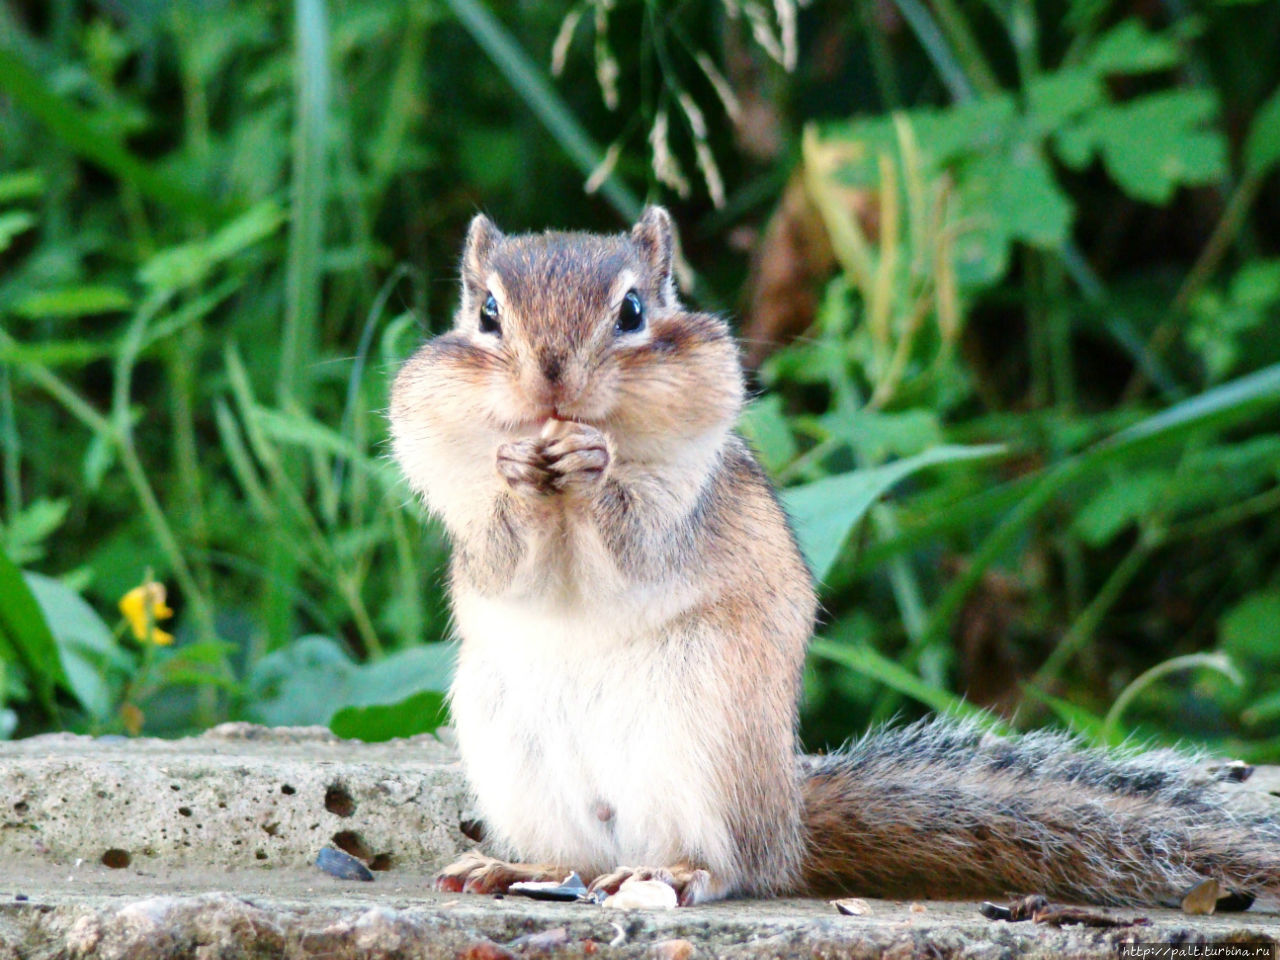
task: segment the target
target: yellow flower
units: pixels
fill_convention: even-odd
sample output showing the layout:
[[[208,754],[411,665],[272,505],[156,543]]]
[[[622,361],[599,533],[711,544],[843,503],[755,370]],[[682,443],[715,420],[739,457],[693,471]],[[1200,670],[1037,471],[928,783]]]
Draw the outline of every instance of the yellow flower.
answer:
[[[168,645],[173,643],[173,635],[156,627],[156,621],[173,617],[173,610],[166,605],[166,590],[164,584],[154,581],[148,581],[126,593],[119,602],[119,608],[129,625],[135,638],[141,642],[149,641],[157,645]]]

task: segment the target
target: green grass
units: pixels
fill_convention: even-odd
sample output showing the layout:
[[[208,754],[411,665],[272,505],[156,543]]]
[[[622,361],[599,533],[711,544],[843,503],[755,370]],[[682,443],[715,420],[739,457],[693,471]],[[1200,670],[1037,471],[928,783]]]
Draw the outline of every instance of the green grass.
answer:
[[[898,2],[902,20],[822,1],[801,12],[797,69],[785,72],[780,27],[757,35],[716,1],[621,0],[602,19],[581,4],[514,7],[478,0],[141,5],[113,20],[91,6],[20,4],[0,9],[0,735],[57,729],[178,735],[224,719],[331,723],[346,734],[380,737],[432,727],[447,679],[443,533],[412,501],[387,456],[385,410],[389,378],[421,336],[449,322],[461,232],[479,208],[510,229],[622,229],[648,199],[674,206],[700,306],[749,303],[750,262],[788,183],[801,185],[837,266],[813,278],[821,300],[812,328],[765,361],[744,427],[780,485],[820,584],[825,613],[806,678],[805,736],[817,746],[897,715],[994,707],[1008,724],[1061,723],[1104,742],[1132,733],[1198,739],[1254,759],[1280,757],[1280,652],[1271,615],[1280,599],[1280,201],[1280,69],[1269,47],[1280,12],[1256,2],[1216,6],[1192,22],[1136,8]],[[168,586],[173,646],[138,641],[116,603],[150,576]],[[755,125],[735,131],[706,63],[723,75]],[[550,52],[565,15],[578,13],[561,77],[551,79]],[[611,150],[617,162],[591,196],[582,187]],[[618,110],[604,104],[611,57],[617,57]],[[712,206],[713,169],[725,180],[723,207]],[[650,139],[659,114],[668,119],[668,140]]]

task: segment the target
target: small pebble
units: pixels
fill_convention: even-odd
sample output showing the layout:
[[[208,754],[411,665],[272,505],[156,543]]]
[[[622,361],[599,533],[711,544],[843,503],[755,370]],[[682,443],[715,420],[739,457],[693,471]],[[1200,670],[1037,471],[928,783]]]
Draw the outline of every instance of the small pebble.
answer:
[[[320,852],[315,862],[316,866],[325,872],[340,879],[366,881],[374,881],[374,875],[360,860],[345,852],[332,847],[325,846]]]
[[[857,898],[846,898],[829,901],[837,910],[840,914],[859,916],[870,915],[872,912],[870,905],[865,899]]]
[[[21,893],[15,894],[15,901],[23,902],[29,899],[28,895]]]
[[[1219,898],[1222,892],[1219,882],[1213,878],[1208,878],[1193,886],[1183,897],[1180,905],[1183,913],[1189,915],[1210,915],[1214,913]]]

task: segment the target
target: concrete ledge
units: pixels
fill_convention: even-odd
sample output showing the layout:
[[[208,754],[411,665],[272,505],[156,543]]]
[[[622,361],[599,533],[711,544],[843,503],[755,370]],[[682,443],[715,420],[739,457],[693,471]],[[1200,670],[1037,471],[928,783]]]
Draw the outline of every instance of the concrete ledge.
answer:
[[[311,865],[321,847],[334,843],[383,867],[440,862],[469,845],[459,826],[467,790],[452,751],[430,736],[373,745],[340,740],[323,728],[265,728],[247,724],[223,724],[198,737],[173,741],[53,735],[0,744],[0,856],[69,862],[79,860],[146,869],[188,866],[263,868]]]
[[[744,901],[662,912],[620,913],[593,906],[439,894],[429,891],[432,870],[470,844],[458,827],[466,815],[464,782],[449,750],[431,737],[371,746],[341,741],[322,730],[225,725],[196,738],[173,742],[52,736],[0,746],[0,960],[74,958],[117,960],[283,958],[417,958],[527,955],[689,957],[1113,957],[1125,941],[1218,944],[1280,940],[1280,915],[1264,912],[1190,918],[1169,910],[1111,911],[1118,916],[1149,916],[1152,925],[1104,930],[987,921],[970,902],[913,904],[872,901],[870,916],[840,916],[822,900]],[[336,839],[383,866],[373,883],[334,879],[312,866],[317,851]],[[1256,777],[1262,789],[1275,789],[1275,777]]]

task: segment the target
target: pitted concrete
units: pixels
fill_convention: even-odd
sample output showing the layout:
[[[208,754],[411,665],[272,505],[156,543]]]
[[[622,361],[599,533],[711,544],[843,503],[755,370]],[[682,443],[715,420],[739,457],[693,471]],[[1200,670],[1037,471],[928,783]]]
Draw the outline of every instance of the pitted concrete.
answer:
[[[323,845],[335,845],[372,862],[374,868],[441,861],[469,844],[459,827],[467,791],[453,752],[427,735],[380,745],[341,740],[323,728],[269,729],[248,724],[223,724],[198,737],[176,740],[101,738],[59,734],[0,744],[0,856],[150,869],[193,865],[239,869],[310,865]]]
[[[459,827],[467,816],[465,788],[451,750],[428,736],[378,746],[344,742],[321,730],[224,725],[198,738],[170,741],[41,737],[0,747],[0,960],[74,958],[121,960],[278,958],[328,960],[533,955],[683,957],[1115,957],[1124,942],[1217,945],[1280,941],[1280,914],[1266,911],[1193,918],[1169,910],[1107,911],[1116,917],[1149,917],[1148,925],[1099,930],[987,921],[971,902],[913,904],[872,900],[866,916],[842,916],[821,900],[738,901],[670,911],[623,913],[595,906],[433,893],[429,886],[433,870],[471,844]],[[319,849],[336,839],[381,867],[372,883],[334,879],[311,866]],[[1280,788],[1280,776],[1262,770],[1248,785],[1264,792]],[[103,862],[109,850],[126,853],[129,864],[112,868]]]

